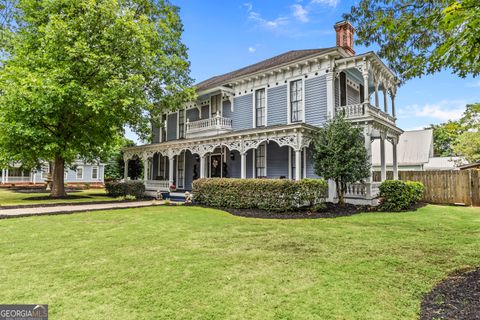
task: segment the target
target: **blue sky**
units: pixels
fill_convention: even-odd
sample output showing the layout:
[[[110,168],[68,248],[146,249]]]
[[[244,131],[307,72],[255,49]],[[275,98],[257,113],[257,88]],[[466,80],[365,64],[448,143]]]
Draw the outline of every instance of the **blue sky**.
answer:
[[[349,0],[228,0],[170,0],[181,8],[180,14],[185,28],[183,39],[189,49],[192,77],[198,82],[213,76],[225,73],[268,58],[287,51],[297,49],[318,48],[335,46],[335,33],[332,26],[342,19],[342,14],[348,11],[355,1]],[[463,79],[446,72],[411,80],[398,89],[396,104],[399,128],[409,130],[421,128],[431,123],[438,123],[458,119],[461,115],[467,103],[480,102],[480,79],[469,78]],[[355,46],[356,52],[375,51],[375,47],[368,48]]]

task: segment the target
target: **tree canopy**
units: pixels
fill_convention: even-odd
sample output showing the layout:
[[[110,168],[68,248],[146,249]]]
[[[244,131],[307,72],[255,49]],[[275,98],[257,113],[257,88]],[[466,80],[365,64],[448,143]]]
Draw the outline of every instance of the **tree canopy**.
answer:
[[[469,75],[476,76],[480,74],[480,2],[476,0],[400,0],[396,1],[386,0],[360,0],[345,17],[356,25],[358,38],[357,43],[368,46],[375,44],[379,46],[379,56],[386,59],[393,70],[404,80],[435,72],[447,68],[462,77]]]
[[[344,204],[344,196],[346,189],[346,184],[356,182],[366,178],[370,176],[370,167],[369,158],[365,146],[364,137],[361,128],[354,126],[342,117],[335,117],[327,122],[325,126],[319,129],[313,136],[314,146],[313,160],[314,162],[315,173],[325,179],[331,179],[335,181],[339,203]]]
[[[63,177],[64,164],[72,162],[76,157],[91,159],[102,157],[117,145],[126,125],[145,139],[150,138],[151,119],[157,119],[162,111],[177,107],[194,96],[186,47],[181,41],[183,26],[178,14],[178,8],[163,0],[9,0],[4,2],[1,12],[6,21],[3,26],[0,79],[0,158],[3,162],[18,161],[25,163],[36,163],[40,160],[55,160],[53,176],[54,183],[52,196],[64,196]]]

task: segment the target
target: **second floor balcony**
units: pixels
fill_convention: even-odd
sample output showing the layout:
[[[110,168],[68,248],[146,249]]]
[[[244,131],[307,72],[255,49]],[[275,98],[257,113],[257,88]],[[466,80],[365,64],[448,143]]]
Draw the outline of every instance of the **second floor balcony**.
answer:
[[[217,114],[215,117],[191,122],[187,120],[186,127],[186,139],[191,138],[211,136],[219,135],[233,131],[232,124],[232,119],[223,117]]]
[[[346,119],[353,120],[362,120],[366,118],[378,118],[393,124],[395,123],[395,118],[391,115],[368,103],[359,103],[361,104],[356,104],[341,106],[336,107],[336,115],[343,115]]]

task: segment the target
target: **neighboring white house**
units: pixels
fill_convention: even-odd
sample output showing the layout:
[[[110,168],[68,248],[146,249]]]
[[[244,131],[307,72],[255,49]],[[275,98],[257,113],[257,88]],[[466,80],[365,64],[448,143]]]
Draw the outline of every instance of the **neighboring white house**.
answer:
[[[81,160],[77,160],[71,168],[66,168],[65,173],[65,183],[93,183],[104,184],[104,176],[105,164],[101,163],[87,163]],[[18,183],[44,183],[49,170],[49,164],[45,163],[39,170],[23,170],[20,165],[13,165],[6,169],[2,169],[1,182],[3,184]]]
[[[416,171],[439,170],[457,170],[459,166],[468,162],[462,157],[434,157],[434,152],[433,129],[424,129],[420,130],[406,131],[399,137],[398,146],[398,171]],[[372,154],[373,158],[372,165],[374,171],[380,171],[381,160],[380,145],[378,141],[372,142]],[[393,165],[393,160],[391,154],[392,145],[386,144],[386,161],[387,171],[392,171]]]

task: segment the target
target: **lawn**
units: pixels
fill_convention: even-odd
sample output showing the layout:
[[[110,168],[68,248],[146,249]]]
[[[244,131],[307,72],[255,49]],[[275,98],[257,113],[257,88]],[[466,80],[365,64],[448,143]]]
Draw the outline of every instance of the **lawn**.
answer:
[[[193,207],[160,207],[0,220],[0,302],[5,303],[48,303],[51,319],[417,319],[422,295],[454,270],[471,268],[480,265],[480,208],[428,206],[415,212],[401,213],[370,213],[335,219],[301,220],[267,220],[236,217],[217,210]]]
[[[111,201],[116,199],[109,197],[107,197],[104,189],[93,189],[81,190],[73,192],[68,193],[69,196],[75,196],[74,198],[66,199],[57,199],[39,200],[33,198],[43,197],[47,197],[50,193],[41,192],[43,193],[36,192],[26,193],[20,192],[10,189],[0,189],[0,206],[19,205],[39,204],[62,203],[89,202],[96,201]]]

